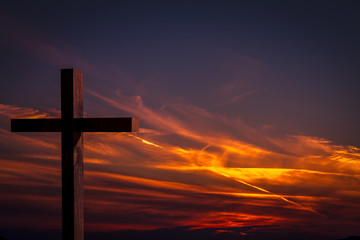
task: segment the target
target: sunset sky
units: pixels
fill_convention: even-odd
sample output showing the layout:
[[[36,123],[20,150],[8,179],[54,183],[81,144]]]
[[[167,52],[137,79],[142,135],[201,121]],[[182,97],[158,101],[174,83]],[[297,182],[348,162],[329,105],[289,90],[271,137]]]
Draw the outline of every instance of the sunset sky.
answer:
[[[60,118],[60,68],[75,68],[84,71],[84,113],[86,117],[137,117],[140,121],[140,133],[84,133],[85,163],[85,239],[239,239],[243,240],[280,239],[339,239],[360,233],[360,1],[170,1],[18,1],[3,0],[0,5],[0,193],[0,235],[9,239],[61,239],[61,216],[60,133],[10,133],[10,118]]]

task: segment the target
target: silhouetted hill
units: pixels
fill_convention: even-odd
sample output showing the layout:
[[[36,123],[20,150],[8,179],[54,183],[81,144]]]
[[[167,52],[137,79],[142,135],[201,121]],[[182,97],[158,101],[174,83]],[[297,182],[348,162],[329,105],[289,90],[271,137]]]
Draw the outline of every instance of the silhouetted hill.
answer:
[[[258,240],[338,240],[360,240],[360,236],[351,236],[341,239],[333,238],[326,236],[316,235],[312,235],[302,232],[287,232],[283,230],[262,231],[258,230],[252,232],[250,227],[228,228],[219,230],[210,228],[204,229],[192,229],[189,226],[185,227],[168,228],[149,230],[128,230],[109,232],[85,232],[85,240],[120,240],[118,239],[127,240],[177,240]],[[23,231],[6,231],[0,228],[1,234],[7,236],[7,238],[0,236],[0,240],[61,240],[61,232],[57,231],[45,232],[35,232],[23,230]],[[246,234],[247,231],[250,234]]]
[[[341,240],[360,240],[360,237],[358,236],[352,236],[342,239],[338,239]]]

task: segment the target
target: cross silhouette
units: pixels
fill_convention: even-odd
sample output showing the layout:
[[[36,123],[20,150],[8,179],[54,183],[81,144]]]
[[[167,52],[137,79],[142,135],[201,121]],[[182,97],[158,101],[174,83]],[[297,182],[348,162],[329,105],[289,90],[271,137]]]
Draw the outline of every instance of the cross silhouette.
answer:
[[[62,236],[63,240],[84,240],[84,218],[83,201],[84,195],[83,184],[83,141],[82,132],[137,132],[139,128],[139,122],[137,118],[83,118],[83,72],[75,69],[61,69],[61,119],[11,119],[11,132],[61,132],[61,147],[62,185]]]

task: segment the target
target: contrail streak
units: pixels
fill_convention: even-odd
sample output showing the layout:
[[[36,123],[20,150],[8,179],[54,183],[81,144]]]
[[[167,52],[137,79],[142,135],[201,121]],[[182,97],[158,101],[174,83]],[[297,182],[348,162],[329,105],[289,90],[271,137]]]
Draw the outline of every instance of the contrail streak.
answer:
[[[297,206],[304,210],[306,210],[316,214],[320,216],[324,216],[324,215],[310,208],[299,204],[286,198],[282,196],[271,192],[267,190],[257,186],[251,184],[234,177],[231,176],[225,173],[223,173],[210,167],[209,170],[210,170],[221,175],[229,178],[236,181],[251,187],[266,193],[270,194],[279,198],[283,200],[284,201]]]
[[[223,176],[243,184],[258,190],[265,193],[275,196],[286,202],[294,205],[298,207],[303,210],[309,211],[315,214],[321,216],[325,216],[309,207],[304,206],[286,198],[278,194],[273,193],[265,189],[249,183],[232,176],[217,169],[217,167],[197,167],[200,169],[206,169]],[[142,143],[146,144],[151,145],[158,148],[165,149],[165,150],[167,149],[159,145],[146,140],[134,135],[126,133],[127,135],[137,139],[141,141]],[[200,151],[204,151],[209,145],[200,150]]]

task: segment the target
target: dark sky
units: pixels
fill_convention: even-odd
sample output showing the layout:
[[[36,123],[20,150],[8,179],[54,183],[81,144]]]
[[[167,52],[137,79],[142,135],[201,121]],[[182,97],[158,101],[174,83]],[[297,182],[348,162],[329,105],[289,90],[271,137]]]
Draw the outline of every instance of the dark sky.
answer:
[[[131,229],[145,230],[163,228],[194,226],[203,229],[226,229],[234,227],[278,226],[283,230],[305,232],[313,236],[326,235],[337,237],[359,234],[359,203],[360,110],[359,83],[360,69],[360,1],[73,1],[4,1],[0,5],[0,80],[0,120],[1,125],[0,160],[5,167],[0,168],[1,191],[9,193],[1,201],[7,212],[1,223],[19,207],[14,203],[22,198],[23,186],[19,178],[26,182],[35,181],[31,186],[37,189],[26,194],[29,198],[34,191],[42,198],[48,194],[57,201],[59,157],[58,135],[26,134],[12,135],[8,132],[9,117],[58,117],[60,108],[60,68],[74,68],[84,71],[85,99],[85,115],[90,117],[135,115],[140,118],[142,131],[135,137],[91,135],[87,146],[89,195],[100,201],[95,179],[101,178],[101,188],[108,186],[124,190],[113,198],[109,192],[107,201],[113,204],[127,203],[124,208],[116,208],[116,213],[125,212],[123,216],[100,214],[88,202],[89,229],[96,225],[98,231]],[[46,172],[43,179],[52,179],[54,186],[43,189],[31,173],[15,172],[21,164],[56,172],[55,177]],[[55,223],[49,225],[48,229],[60,229],[55,219],[59,213],[55,206],[50,212],[30,203],[23,211],[29,218],[34,217],[33,208],[40,209],[45,218],[53,219]],[[3,229],[11,229],[15,226],[26,228],[30,226],[15,217]],[[248,190],[254,194],[248,204],[233,203],[235,197],[247,198]],[[326,220],[317,220],[294,208],[307,209],[318,217],[325,216]],[[103,179],[101,172],[121,174],[122,178]],[[273,200],[274,196],[286,196],[288,213],[281,207],[284,201]],[[203,198],[215,201],[206,200],[202,209],[193,203]],[[156,192],[157,200],[150,200],[146,197],[150,191]],[[139,196],[128,196],[134,189],[141,189]],[[104,211],[111,209],[106,202],[99,202]],[[134,215],[124,227],[126,213]],[[144,219],[137,218],[137,209],[145,215]],[[191,187],[196,184],[195,190],[188,192],[185,186]],[[212,209],[214,203],[222,202],[218,208]],[[343,225],[334,227],[335,221],[340,221]],[[170,183],[178,184],[174,191]],[[173,194],[179,197],[172,201]],[[189,213],[200,210],[193,216]],[[266,194],[261,198],[255,194]],[[153,224],[149,219],[157,219]]]
[[[299,131],[303,134],[327,138],[337,143],[359,145],[358,134],[359,111],[354,110],[358,107],[359,72],[358,63],[360,34],[359,30],[358,1],[223,1],[132,1],[96,1],[55,3],[47,1],[5,1],[2,5],[2,27],[1,62],[2,66],[1,99],[6,104],[26,102],[33,98],[34,104],[41,104],[44,97],[34,98],[30,90],[47,92],[50,96],[59,93],[51,86],[57,83],[53,68],[89,66],[110,75],[119,70],[134,84],[149,85],[157,91],[185,99],[191,103],[209,110],[242,118],[248,123],[256,127],[265,124],[273,125],[291,133]],[[98,79],[89,76],[95,86],[99,81],[110,82],[109,78]],[[230,98],[242,95],[248,95],[232,102]],[[25,99],[13,97],[23,94]],[[89,70],[84,73],[94,75]],[[106,84],[112,89],[111,82]],[[31,81],[29,85],[22,84]]]

